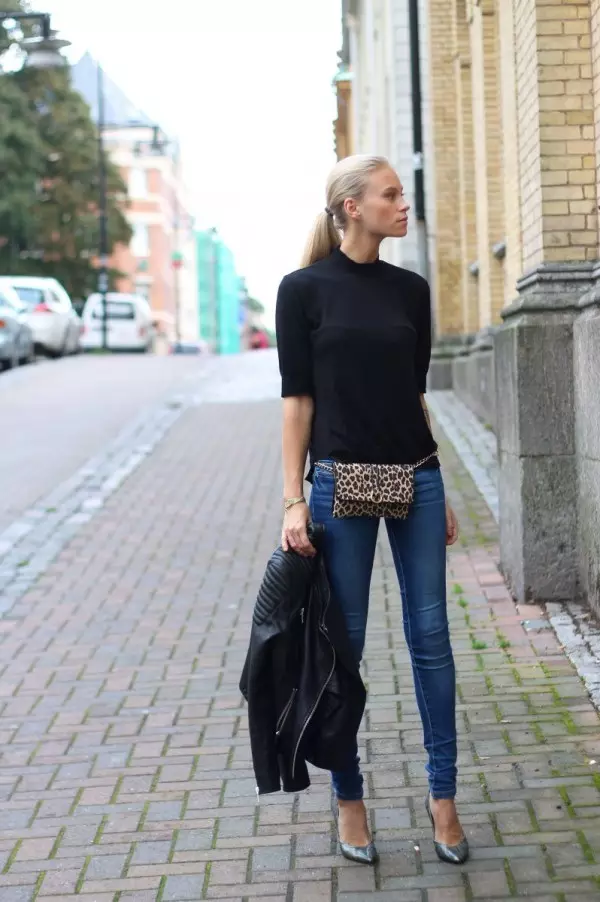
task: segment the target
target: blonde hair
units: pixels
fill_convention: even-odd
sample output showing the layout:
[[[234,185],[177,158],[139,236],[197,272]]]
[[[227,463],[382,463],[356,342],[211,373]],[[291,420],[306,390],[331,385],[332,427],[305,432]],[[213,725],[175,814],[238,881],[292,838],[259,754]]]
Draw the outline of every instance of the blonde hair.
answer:
[[[379,169],[390,166],[388,160],[381,156],[357,154],[345,158],[339,161],[329,175],[326,187],[326,207],[318,216],[307,241],[301,263],[301,267],[306,267],[330,255],[335,248],[340,246],[342,233],[346,225],[345,200],[349,198],[360,200],[364,194],[371,174]]]

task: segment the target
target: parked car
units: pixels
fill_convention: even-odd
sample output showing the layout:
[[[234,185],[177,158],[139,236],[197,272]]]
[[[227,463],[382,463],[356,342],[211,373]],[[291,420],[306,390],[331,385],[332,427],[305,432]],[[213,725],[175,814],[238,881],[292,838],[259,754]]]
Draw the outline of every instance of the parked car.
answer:
[[[0,290],[0,370],[9,369],[20,364],[33,361],[35,357],[33,334],[27,319],[27,308],[20,300],[15,291],[8,286],[3,286]]]
[[[0,289],[7,284],[14,289],[22,302],[26,305],[28,322],[32,330],[36,349],[48,355],[56,357],[77,352],[80,346],[81,320],[73,308],[69,295],[61,284],[54,278],[24,276],[2,276],[0,280]]]
[[[135,351],[146,352],[152,350],[155,333],[151,309],[146,299],[140,295],[126,293],[108,292],[106,298],[106,310],[107,342],[108,348],[112,350]],[[87,350],[100,349],[102,345],[102,328],[103,324],[102,297],[98,292],[88,296],[82,315],[83,325],[82,348]]]

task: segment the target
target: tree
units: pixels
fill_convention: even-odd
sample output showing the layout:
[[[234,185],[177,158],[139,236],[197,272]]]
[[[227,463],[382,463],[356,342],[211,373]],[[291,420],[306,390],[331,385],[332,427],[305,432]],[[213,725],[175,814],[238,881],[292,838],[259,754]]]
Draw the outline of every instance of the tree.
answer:
[[[44,175],[46,149],[38,127],[37,117],[31,112],[25,94],[10,76],[0,76],[0,183],[2,187],[0,194],[0,235],[6,236],[4,240],[4,251],[13,259],[25,248],[31,213],[37,200],[37,186]]]
[[[53,70],[23,69],[17,73],[0,75],[0,237],[0,272],[54,276],[61,281],[74,298],[84,298],[96,288],[97,274],[94,262],[99,244],[98,191],[98,135],[86,102],[71,86],[70,71],[66,68]],[[109,252],[119,243],[129,244],[131,229],[123,213],[127,203],[126,186],[116,167],[107,160],[107,192]],[[0,0],[0,8],[14,10],[18,0]],[[112,283],[120,274],[114,271],[110,275]]]
[[[264,305],[258,300],[250,296],[248,296],[246,300],[246,305],[248,310],[253,313],[260,315],[264,314],[265,310]]]

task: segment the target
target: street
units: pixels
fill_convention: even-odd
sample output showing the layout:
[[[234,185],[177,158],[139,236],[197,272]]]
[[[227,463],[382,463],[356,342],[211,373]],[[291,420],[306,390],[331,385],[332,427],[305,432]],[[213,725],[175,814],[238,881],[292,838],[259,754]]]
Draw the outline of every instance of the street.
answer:
[[[34,366],[23,367],[0,376],[0,429],[3,437],[0,447],[0,532],[23,511],[69,476],[145,407],[167,395],[175,383],[204,365],[204,361],[194,357],[174,357],[117,355],[110,357],[99,355],[81,355],[56,361],[41,358]]]
[[[0,381],[0,409],[5,547],[0,533],[0,610],[0,798],[2,802],[0,902],[183,902],[210,898],[243,902],[262,897],[274,902],[457,902],[525,897],[536,902],[591,902],[600,892],[600,787],[598,714],[540,605],[514,605],[498,569],[497,522],[450,440],[436,424],[446,488],[461,523],[462,537],[448,557],[449,610],[458,677],[459,809],[472,849],[472,859],[459,869],[437,861],[423,802],[426,791],[422,740],[391,554],[382,533],[376,561],[364,673],[370,695],[360,740],[370,815],[382,861],[373,870],[347,863],[337,852],[327,774],[313,772],[311,790],[296,797],[280,794],[256,799],[244,707],[238,689],[255,596],[267,560],[278,540],[281,512],[279,386],[275,354],[269,351],[221,359],[81,358],[28,368]],[[37,503],[61,482],[66,486],[49,510]]]

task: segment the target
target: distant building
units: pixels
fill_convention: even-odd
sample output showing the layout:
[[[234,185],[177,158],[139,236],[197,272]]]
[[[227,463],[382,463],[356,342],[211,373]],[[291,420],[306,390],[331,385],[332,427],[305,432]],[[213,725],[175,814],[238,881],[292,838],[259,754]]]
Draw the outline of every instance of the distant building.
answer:
[[[433,168],[430,163],[433,150],[428,116],[431,89],[427,39],[432,0],[417,0],[416,4],[405,0],[342,0],[342,47],[339,53],[339,70],[334,80],[338,111],[335,126],[336,149],[338,158],[354,153],[385,155],[400,175],[412,212],[413,227],[402,241],[387,240],[382,243],[381,256],[392,263],[418,272],[435,280],[435,265],[430,269],[430,260],[435,260],[435,234],[425,231],[425,220],[433,221],[436,182],[430,178]],[[425,164],[426,189],[421,202],[418,183],[420,179],[420,157],[415,152],[415,142],[421,143]],[[420,25],[420,43],[411,39],[411,7]],[[423,113],[422,129],[416,129],[415,111],[418,105]],[[454,0],[440,0],[441,5],[453,6]],[[449,39],[448,32],[441,30],[441,39]],[[418,211],[423,201],[427,203],[427,210]]]
[[[241,338],[245,318],[243,282],[237,272],[233,254],[214,229],[196,232],[197,284],[197,298],[200,335],[216,353],[225,354],[239,353],[241,347]]]
[[[353,76],[351,69],[349,20],[349,0],[342,0],[342,32],[343,40],[342,47],[338,55],[339,59],[338,71],[333,81],[333,85],[336,97],[337,116],[334,125],[334,136],[336,156],[340,160],[354,153],[355,139],[355,129],[352,90]]]
[[[130,206],[125,212],[133,230],[133,237],[129,247],[119,246],[108,264],[125,274],[118,284],[118,290],[137,292],[147,297],[161,329],[169,338],[174,338],[178,331],[182,339],[198,339],[196,245],[177,144],[166,139],[158,126],[133,104],[110,78],[104,73],[105,144],[112,161],[118,166],[129,190]],[[72,69],[73,84],[89,104],[94,121],[98,122],[98,64],[87,52]]]

